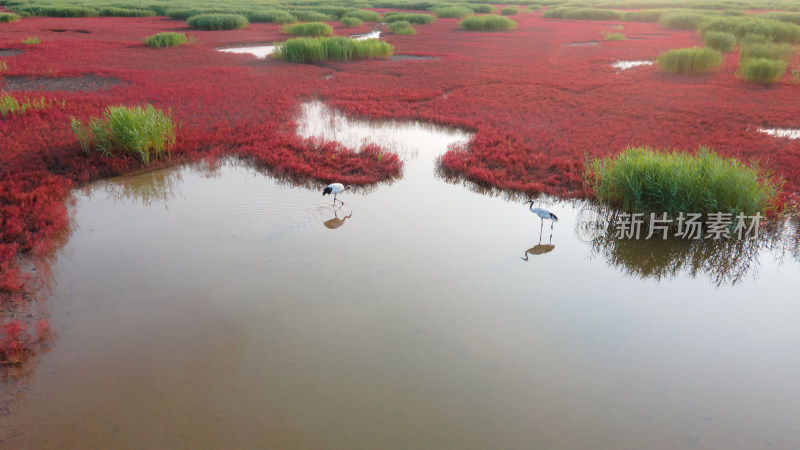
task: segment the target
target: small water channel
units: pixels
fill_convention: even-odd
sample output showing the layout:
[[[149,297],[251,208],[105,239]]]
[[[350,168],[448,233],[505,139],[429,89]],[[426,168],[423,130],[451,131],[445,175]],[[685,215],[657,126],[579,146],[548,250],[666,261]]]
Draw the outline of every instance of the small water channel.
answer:
[[[228,53],[241,54],[250,54],[260,59],[262,59],[274,53],[276,46],[272,44],[267,45],[256,45],[244,46],[222,47],[216,48],[215,50]]]
[[[340,195],[345,204],[337,207],[320,190],[286,184],[237,161],[132,175],[94,185],[76,194],[75,231],[55,261],[51,321],[58,338],[28,381],[24,396],[1,421],[0,441],[9,448],[666,448],[790,448],[799,441],[800,349],[798,261],[757,245],[749,252],[727,249],[724,259],[748,264],[725,269],[744,273],[734,281],[719,282],[671,246],[582,240],[576,232],[583,205],[540,198],[539,204],[560,216],[552,231],[516,199],[484,195],[436,177],[434,160],[451,144],[469,138],[465,132],[422,124],[352,120],[316,101],[302,105],[299,134],[337,140],[354,147],[370,141],[396,150],[405,162],[402,180]]]
[[[771,128],[767,129],[763,128],[758,128],[757,131],[763,133],[776,137],[780,138],[795,139],[800,139],[800,129],[782,128]]]
[[[612,68],[613,67],[620,70],[625,70],[641,66],[646,66],[653,65],[654,61],[638,60],[636,61],[618,61],[612,64]]]

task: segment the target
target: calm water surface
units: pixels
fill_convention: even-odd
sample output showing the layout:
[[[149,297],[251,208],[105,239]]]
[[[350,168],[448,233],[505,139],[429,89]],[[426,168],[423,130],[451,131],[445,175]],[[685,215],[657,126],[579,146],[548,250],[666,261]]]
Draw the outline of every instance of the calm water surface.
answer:
[[[125,177],[76,193],[75,232],[56,257],[50,318],[58,337],[51,351],[41,357],[22,397],[0,421],[3,448],[796,448],[800,440],[799,264],[790,256],[780,265],[771,252],[762,251],[738,283],[717,283],[702,272],[692,278],[685,269],[661,278],[639,276],[637,256],[624,264],[576,237],[574,222],[581,205],[545,200],[540,203],[561,217],[551,233],[519,200],[480,194],[435,176],[435,157],[468,134],[416,124],[389,124],[349,121],[316,102],[304,105],[301,135],[324,135],[356,146],[369,136],[401,153],[406,163],[402,180],[343,194],[340,209],[320,191],[279,182],[242,164],[227,161],[214,169],[191,167]]]

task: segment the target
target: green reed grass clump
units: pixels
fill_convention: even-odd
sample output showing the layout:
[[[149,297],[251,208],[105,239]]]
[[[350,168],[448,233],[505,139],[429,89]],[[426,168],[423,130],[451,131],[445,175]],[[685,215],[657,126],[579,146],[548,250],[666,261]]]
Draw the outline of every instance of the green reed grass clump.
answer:
[[[470,17],[459,22],[459,27],[465,30],[472,31],[505,31],[514,30],[518,24],[507,17],[498,15],[482,15]]]
[[[474,14],[473,10],[469,8],[460,6],[439,6],[428,9],[435,13],[438,18],[463,18],[468,17]]]
[[[520,12],[518,6],[508,6],[501,9],[500,14],[504,16],[516,15]]]
[[[552,18],[572,20],[621,20],[623,16],[622,12],[610,9],[574,7],[558,7],[556,8],[548,8],[543,15],[546,18]]]
[[[2,73],[8,71],[8,67],[6,62],[5,61],[5,60],[0,59],[0,73]]]
[[[265,11],[259,11],[248,13],[247,18],[250,23],[270,23],[287,24],[294,23],[298,21],[297,17],[294,16],[285,11],[273,10],[269,10]]]
[[[184,33],[170,32],[164,32],[162,33],[158,33],[154,35],[147,36],[144,40],[146,46],[156,48],[171,47],[186,44],[188,39]]]
[[[237,14],[231,14],[211,13],[209,14],[199,14],[191,16],[187,19],[187,23],[191,28],[209,31],[228,30],[241,29],[245,28],[250,24],[245,16]]]
[[[384,14],[384,20],[388,23],[399,21],[404,21],[408,22],[412,24],[420,25],[433,23],[436,19],[433,15],[427,14],[408,13],[394,12],[388,12]]]
[[[299,21],[308,22],[327,22],[332,21],[335,19],[332,15],[316,11],[309,10],[295,9],[288,11],[293,15],[298,18]]]
[[[12,114],[17,115],[21,115],[31,110],[40,111],[48,108],[52,106],[52,101],[48,100],[43,97],[38,98],[24,98],[20,101],[9,94],[4,92],[0,92],[0,116],[5,117]]]
[[[745,80],[763,84],[767,84],[775,82],[781,79],[785,73],[787,66],[786,61],[780,60],[773,60],[765,58],[749,58],[751,59],[741,60],[739,66],[739,73]]]
[[[793,23],[747,16],[745,17],[721,17],[710,19],[699,26],[698,31],[703,35],[710,31],[719,31],[733,33],[740,41],[746,34],[759,34],[764,35],[774,42],[781,42],[793,44],[800,43],[800,26]]]
[[[788,62],[795,53],[795,49],[792,45],[784,43],[780,44],[772,43],[764,43],[762,44],[752,44],[742,45],[740,49],[740,60],[759,58],[776,61],[780,60]]]
[[[699,28],[701,24],[708,20],[710,16],[706,13],[702,12],[688,11],[676,11],[674,12],[669,12],[661,15],[658,21],[659,25],[663,28],[671,29],[695,31]]]
[[[543,6],[538,4],[531,4],[526,8],[525,12],[532,12],[539,11],[543,9]]]
[[[744,46],[756,44],[765,44],[773,42],[769,37],[762,34],[752,33],[748,33],[742,37],[739,41],[740,46]]]
[[[346,12],[343,17],[351,17],[356,18],[364,22],[378,22],[382,20],[381,15],[377,12],[359,9],[358,10]]]
[[[304,63],[320,61],[344,61],[364,59],[383,58],[391,56],[395,50],[390,44],[376,39],[358,40],[345,37],[320,37],[318,38],[293,38],[277,44],[274,55],[287,61],[297,63]]]
[[[106,156],[132,156],[138,158],[145,164],[160,158],[171,150],[175,143],[174,127],[170,110],[165,113],[149,104],[145,106],[136,106],[132,107],[118,106],[108,107],[102,118],[93,118],[84,126],[80,120],[73,117],[71,123],[73,131],[77,137],[83,150],[87,153],[94,149]]]
[[[793,23],[800,26],[800,12],[773,12],[771,13],[766,13],[760,16],[767,19],[774,20],[783,21]]]
[[[780,183],[769,173],[761,171],[756,163],[747,165],[734,158],[722,158],[703,146],[696,154],[657,151],[647,147],[627,148],[617,156],[592,160],[587,164],[586,180],[599,201],[623,208],[627,212],[656,213],[667,213],[669,217],[676,217],[681,213],[710,213],[717,212],[754,214],[758,212],[764,213],[772,204],[780,189]]]
[[[138,8],[129,8],[115,7],[105,7],[98,9],[98,15],[102,17],[152,17],[156,16],[156,12],[150,9]]]
[[[58,4],[54,5],[32,5],[12,6],[9,8],[22,16],[36,16],[59,17],[75,17],[79,18],[90,17],[98,17],[98,11],[92,8],[65,4]]]
[[[387,31],[391,33],[402,35],[413,35],[417,33],[417,30],[413,28],[409,22],[405,21],[396,21],[387,24]]]
[[[475,13],[479,13],[483,14],[495,12],[495,6],[488,4],[470,4],[466,5],[461,5],[471,9]]]
[[[29,36],[21,41],[23,44],[28,45],[36,45],[41,43],[41,38],[37,36]]]
[[[722,60],[720,51],[708,48],[695,47],[693,48],[675,49],[660,53],[657,58],[657,63],[660,68],[668,73],[679,74],[699,74],[707,72],[720,65]]]
[[[0,23],[7,23],[14,22],[20,19],[20,16],[16,14],[12,13],[10,13],[0,12]]]
[[[719,51],[725,53],[732,51],[732,50],[736,44],[736,38],[733,33],[711,31],[705,34],[705,46]]]
[[[364,23],[363,22],[362,20],[355,17],[342,17],[341,21],[340,21],[343,26],[348,27],[355,27],[360,26]]]
[[[288,25],[284,26],[283,31],[296,36],[329,36],[333,35],[333,28],[328,24],[320,22],[309,22],[307,23],[301,23]]]
[[[625,40],[626,38],[625,34],[616,32],[618,33],[607,33],[604,35],[604,39],[607,40],[612,41]]]
[[[620,20],[631,22],[638,22],[657,23],[660,19],[663,14],[669,10],[665,10],[647,9],[649,10],[631,11],[622,11]]]

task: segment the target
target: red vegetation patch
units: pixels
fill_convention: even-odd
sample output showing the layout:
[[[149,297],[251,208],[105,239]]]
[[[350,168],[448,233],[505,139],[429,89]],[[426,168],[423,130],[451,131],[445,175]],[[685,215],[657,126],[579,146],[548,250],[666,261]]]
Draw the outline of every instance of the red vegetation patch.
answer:
[[[35,34],[43,41],[5,59],[9,70],[0,77],[101,77],[118,79],[121,83],[91,92],[12,92],[18,98],[37,95],[57,99],[59,106],[0,119],[0,209],[3,223],[0,238],[0,296],[14,296],[25,284],[16,263],[18,254],[50,252],[56,235],[69,223],[64,201],[74,185],[139,168],[135,159],[109,159],[83,153],[69,126],[72,115],[83,121],[101,115],[106,106],[150,103],[165,110],[170,107],[178,124],[174,158],[180,161],[233,153],[259,163],[278,176],[356,184],[372,183],[398,176],[401,166],[396,156],[374,146],[359,153],[336,144],[298,138],[292,121],[300,102],[318,96],[352,115],[373,118],[415,119],[472,130],[476,135],[466,147],[453,149],[441,159],[443,172],[484,185],[527,192],[579,197],[588,195],[582,180],[585,158],[612,154],[634,145],[691,150],[703,144],[726,156],[757,160],[786,179],[789,194],[800,189],[800,141],[775,138],[755,131],[759,127],[800,129],[800,102],[789,72],[781,83],[765,88],[734,77],[738,56],[732,53],[718,72],[701,77],[677,77],[660,73],[654,65],[619,71],[610,65],[618,60],[654,60],[661,51],[700,44],[695,33],[664,31],[654,24],[623,23],[626,36],[638,39],[602,42],[600,33],[610,31],[609,23],[548,21],[537,15],[519,15],[515,32],[473,33],[458,30],[457,19],[440,19],[434,24],[417,26],[417,36],[385,35],[398,54],[439,57],[423,63],[374,61],[301,65],[213,51],[218,46],[278,41],[288,37],[277,24],[252,24],[245,30],[206,32],[189,29],[185,22],[161,18],[24,19],[4,26],[0,49],[22,50],[21,40]],[[143,44],[143,37],[168,30],[194,35],[197,44],[152,50]],[[564,44],[597,40],[597,45],[569,46]],[[355,31],[337,27],[336,34],[346,35]]]

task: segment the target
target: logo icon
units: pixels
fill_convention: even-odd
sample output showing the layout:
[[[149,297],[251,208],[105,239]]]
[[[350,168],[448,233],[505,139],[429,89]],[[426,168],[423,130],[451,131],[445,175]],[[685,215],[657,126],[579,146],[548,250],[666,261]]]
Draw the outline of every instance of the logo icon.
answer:
[[[580,210],[576,219],[576,232],[579,238],[586,242],[590,242],[607,232],[609,225],[609,221],[592,208],[585,208]]]

